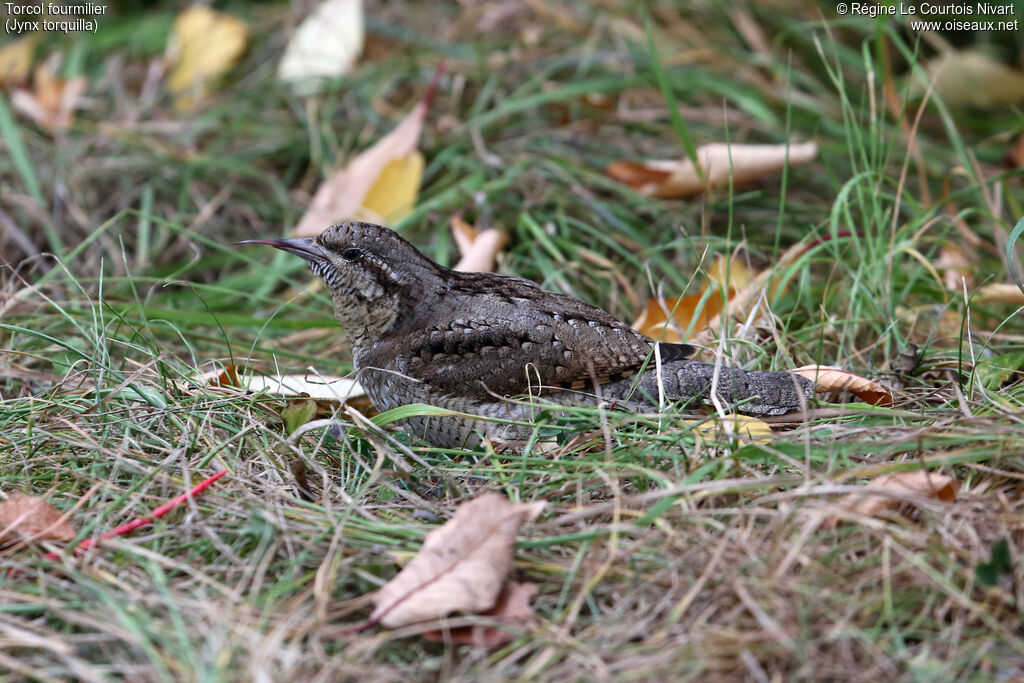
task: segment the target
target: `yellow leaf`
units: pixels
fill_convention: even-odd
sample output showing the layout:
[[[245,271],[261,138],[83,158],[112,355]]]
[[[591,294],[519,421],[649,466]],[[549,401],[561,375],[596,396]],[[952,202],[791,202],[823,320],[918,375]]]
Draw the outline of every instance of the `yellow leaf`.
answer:
[[[745,263],[735,256],[727,258],[720,253],[707,270],[708,278],[718,284],[720,288],[727,288],[731,290],[739,291],[746,287],[755,278],[755,273],[748,268]]]
[[[646,335],[664,342],[676,343],[684,341],[682,333],[688,330],[691,334],[704,329],[718,316],[722,308],[722,289],[727,288],[729,300],[749,285],[756,275],[736,257],[728,258],[719,254],[707,271],[708,283],[700,293],[681,297],[675,300],[650,298],[646,307],[631,327]],[[702,298],[705,302],[698,312]],[[672,321],[667,320],[671,313]]]
[[[3,46],[0,50],[0,85],[11,83],[18,83],[26,80],[32,65],[33,50],[38,37],[34,35],[30,35]]]
[[[417,149],[406,155],[392,159],[385,165],[362,201],[362,210],[366,213],[368,218],[389,224],[394,224],[410,214],[414,209],[420,186],[425,163],[423,156]]]
[[[721,298],[715,294],[710,295],[698,313],[697,308],[704,294],[693,294],[673,300],[652,298],[648,300],[646,308],[632,325],[633,328],[649,337],[668,343],[676,343],[684,341],[682,334],[688,331],[692,334],[705,328],[721,311]],[[672,316],[671,322],[668,315]]]
[[[235,64],[244,52],[248,38],[248,31],[244,22],[232,16],[212,10],[205,6],[193,5],[180,13],[174,23],[167,49],[167,59],[170,65],[168,84],[169,91],[176,95],[175,106],[180,110],[192,108],[208,91],[212,82]]]
[[[721,419],[707,420],[695,425],[693,429],[696,433],[706,436],[713,437],[727,431],[753,441],[761,443],[771,440],[772,434],[770,425],[762,420],[749,416],[734,414],[728,414]]]
[[[345,167],[334,172],[320,186],[295,230],[295,235],[299,237],[316,236],[337,221],[366,218],[370,210],[382,218],[396,220],[394,216],[385,216],[380,212],[394,212],[399,218],[409,214],[415,203],[423,168],[423,158],[416,149],[432,94],[425,96],[396,128],[351,160]]]
[[[970,50],[959,51],[953,50],[931,60],[923,68],[934,81],[936,90],[945,102],[952,106],[985,109],[1016,104],[1024,101],[1024,73],[1005,65],[982,52]],[[922,90],[920,83],[915,83],[915,90]]]

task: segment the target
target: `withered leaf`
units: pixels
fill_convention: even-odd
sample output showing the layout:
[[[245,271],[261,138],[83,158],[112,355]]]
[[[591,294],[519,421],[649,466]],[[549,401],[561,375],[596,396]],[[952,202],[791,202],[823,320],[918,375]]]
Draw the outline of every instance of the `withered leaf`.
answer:
[[[16,491],[0,504],[0,545],[17,539],[71,541],[77,533],[67,520],[61,520],[62,513],[54,506],[43,498],[31,496]]]
[[[830,367],[812,364],[793,369],[788,372],[800,375],[815,382],[815,391],[819,393],[838,392],[850,392],[867,404],[888,406],[894,404],[894,398],[890,392],[877,383],[848,371]]]
[[[437,630],[424,632],[422,637],[435,642],[447,642],[457,645],[468,645],[488,649],[497,647],[513,641],[516,637],[514,630],[529,624],[535,618],[530,602],[539,590],[535,584],[513,583],[503,585],[496,604],[491,608],[483,612],[478,616],[491,617],[499,624],[484,624],[452,628],[447,631]]]
[[[66,130],[72,123],[74,110],[78,107],[87,87],[87,80],[83,75],[68,79],[63,79],[56,76],[51,63],[44,63],[36,68],[31,89],[17,89],[12,97],[12,107],[50,133]]]
[[[425,160],[417,148],[425,118],[436,90],[436,81],[425,96],[396,128],[354,158],[343,168],[332,173],[319,188],[295,230],[295,236],[308,237],[317,235],[336,222],[353,219],[369,219],[375,222],[394,223],[410,213],[414,207],[418,194]]]
[[[703,293],[680,297],[676,300],[652,298],[648,299],[646,307],[632,324],[633,328],[649,337],[668,343],[676,343],[685,341],[687,329],[691,334],[707,327],[711,319],[718,315],[722,307],[721,297],[713,294],[705,298]],[[703,306],[698,310],[703,299]]]
[[[991,283],[983,286],[978,289],[974,300],[983,303],[998,303],[1018,305],[1024,304],[1024,292],[1016,284],[996,283]]]
[[[703,179],[696,166],[690,159],[676,160],[653,160],[640,163],[625,161],[612,162],[606,169],[607,175],[628,185],[642,194],[663,199],[694,197],[710,187],[724,186],[731,180],[736,184],[743,184],[779,172],[788,165],[792,166],[807,163],[815,158],[818,149],[813,141],[801,144],[780,145],[736,144],[714,143],[697,148],[696,155]]]
[[[687,329],[691,335],[705,329],[720,314],[723,304],[722,292],[727,291],[727,300],[731,301],[737,292],[745,290],[756,276],[740,259],[719,255],[707,270],[707,283],[701,292],[681,297],[675,300],[651,298],[632,327],[650,337],[669,343],[685,341],[684,336]]]
[[[240,58],[244,52],[248,41],[248,29],[245,23],[232,16],[201,5],[193,5],[186,8],[176,17],[166,50],[166,60],[169,65],[168,88],[175,96],[175,106],[180,110],[192,109],[206,94],[214,81],[230,69]]]
[[[34,34],[29,34],[18,40],[6,44],[0,47],[0,85],[22,82],[27,79],[32,65],[33,51],[38,40],[38,36]]]
[[[511,503],[498,493],[489,493],[459,506],[452,518],[441,527],[428,533],[420,551],[403,570],[374,595],[376,608],[368,621],[392,628],[437,618],[456,611],[480,612],[492,608],[497,602],[503,580],[511,567],[515,537],[521,525],[536,518],[545,506],[545,502]]]
[[[1016,104],[1024,100],[1024,74],[977,50],[949,50],[928,61],[923,67],[944,102],[955,107],[974,108],[984,110]],[[925,87],[923,82],[915,80],[912,89],[918,95]]]
[[[497,229],[492,228],[481,231],[468,223],[458,215],[454,215],[450,220],[450,227],[462,257],[452,269],[463,272],[489,272],[493,271],[496,259],[507,240],[506,235]]]
[[[363,49],[364,41],[364,21],[362,0],[325,0],[303,21],[289,41],[278,68],[278,77],[283,81],[299,85],[301,94],[309,94],[316,90],[316,79],[336,77],[348,72]]]
[[[920,470],[882,475],[870,481],[866,488],[875,492],[851,493],[839,504],[842,509],[857,514],[869,516],[876,516],[902,502],[900,496],[913,495],[926,497],[950,503],[956,499],[958,485],[954,477]],[[838,520],[832,517],[828,522],[828,526],[835,526]]]

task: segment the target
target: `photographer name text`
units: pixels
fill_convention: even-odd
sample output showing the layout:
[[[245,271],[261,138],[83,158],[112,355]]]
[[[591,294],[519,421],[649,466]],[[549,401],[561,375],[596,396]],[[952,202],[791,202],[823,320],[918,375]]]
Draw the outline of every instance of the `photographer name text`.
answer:
[[[943,17],[939,20],[913,22],[918,30],[944,30],[951,31],[968,30],[981,31],[988,30],[1015,31],[1020,29],[1019,19],[1011,19],[1015,14],[1014,3],[998,4],[982,2],[971,4],[897,3],[889,5],[882,5],[871,3],[852,2],[836,4],[837,14],[873,17],[884,16],[907,16],[935,18]]]

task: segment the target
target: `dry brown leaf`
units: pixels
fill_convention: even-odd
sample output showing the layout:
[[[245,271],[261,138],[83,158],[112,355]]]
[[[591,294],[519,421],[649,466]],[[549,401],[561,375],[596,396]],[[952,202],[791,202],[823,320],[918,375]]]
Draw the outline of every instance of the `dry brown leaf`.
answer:
[[[985,285],[978,289],[974,301],[982,303],[1000,303],[1007,304],[1024,305],[1024,292],[1015,284],[993,283]]]
[[[764,292],[769,291],[774,292],[780,283],[772,281],[777,273],[789,267],[808,249],[807,245],[803,243],[797,243],[792,246],[778,258],[774,266],[765,269],[752,278],[747,285],[734,294],[730,293],[724,316],[715,316],[709,319],[707,327],[688,341],[696,345],[706,345],[714,339],[723,320],[738,317],[745,319],[749,316],[749,312],[758,301]]]
[[[449,222],[455,240],[461,254],[460,260],[453,266],[453,270],[464,272],[491,272],[494,268],[497,256],[503,248],[507,240],[506,234],[494,228],[481,231],[468,223],[458,215],[453,215]]]
[[[838,505],[849,513],[871,516],[878,516],[883,512],[902,503],[901,497],[909,495],[923,496],[950,503],[956,499],[958,485],[954,477],[920,470],[878,476],[867,484],[867,491],[850,494]],[[835,526],[838,518],[830,518],[827,522],[827,526]]]
[[[228,365],[221,371],[214,370],[203,374],[203,378],[209,386],[223,387],[244,388],[239,378],[237,365]]]
[[[654,298],[648,299],[647,306],[631,327],[652,338],[668,343],[677,343],[685,341],[684,337],[685,331],[695,332],[704,329],[713,318],[717,317],[722,307],[721,297],[714,294],[708,297],[700,311],[696,309],[704,295],[696,294],[682,297],[675,300]]]
[[[519,528],[525,522],[534,520],[545,506],[544,502],[510,503],[498,493],[489,493],[459,506],[452,518],[442,526],[428,533],[421,549],[404,569],[373,596],[376,607],[369,621],[393,628],[441,617],[455,611],[481,612],[491,608],[496,604],[504,577],[511,567],[514,541]]]
[[[936,267],[942,271],[943,283],[947,289],[956,292],[962,291],[964,280],[969,288],[973,281],[969,268],[973,267],[975,258],[962,247],[953,243],[947,243],[940,247]]]
[[[180,110],[186,110],[195,106],[206,94],[214,81],[232,67],[244,53],[248,40],[248,30],[244,22],[232,16],[201,5],[192,5],[184,10],[176,17],[166,50],[166,60],[170,66],[168,80],[168,89],[175,96],[175,106]]]
[[[535,584],[513,583],[503,585],[496,604],[491,608],[483,612],[478,616],[491,617],[500,624],[512,629],[521,628],[534,620],[534,614],[530,602],[539,590]],[[452,628],[446,631],[438,630],[423,632],[423,637],[434,642],[445,642],[457,645],[470,645],[476,647],[490,649],[512,642],[516,638],[515,634],[492,623]]]
[[[755,277],[754,273],[735,255],[729,258],[719,254],[707,270],[709,284],[699,293],[674,299],[649,299],[645,309],[633,324],[633,328],[648,336],[665,342],[674,343],[685,341],[682,334],[688,330],[692,333],[705,329],[717,318],[722,308],[721,288],[728,287],[728,300],[748,287]],[[706,299],[698,312],[702,299]],[[708,294],[708,288],[715,288]],[[671,313],[672,321],[667,320]]]
[[[425,96],[396,128],[354,158],[343,168],[331,174],[319,188],[295,230],[295,235],[301,237],[315,236],[333,224],[343,220],[362,219],[387,224],[400,220],[413,210],[418,193],[424,162],[417,148],[426,115],[437,86],[437,76]]]
[[[789,370],[789,372],[802,376],[814,382],[816,393],[849,392],[865,402],[874,405],[891,405],[895,402],[892,394],[882,386],[872,381],[845,370],[831,367],[812,364]]]
[[[43,498],[31,496],[16,491],[0,504],[0,545],[22,538],[35,541],[44,540],[69,541],[75,538],[76,532],[57,508]]]
[[[802,144],[782,145],[762,145],[713,143],[697,148],[697,159],[705,179],[699,176],[697,168],[691,160],[656,160],[639,163],[624,161],[614,162],[607,167],[606,174],[647,196],[662,198],[684,198],[696,196],[706,189],[727,185],[731,177],[735,184],[747,183],[781,171],[788,164],[793,166],[810,162],[816,157],[817,149],[814,141]]]
[[[1019,135],[1008,147],[1003,159],[1004,165],[1009,168],[1014,169],[1024,166],[1024,135]]]
[[[13,83],[22,83],[27,79],[31,69],[33,52],[36,43],[38,39],[36,35],[28,35],[20,39],[7,44],[0,48],[0,86]]]
[[[31,89],[19,89],[12,95],[12,106],[42,128],[52,133],[65,130],[71,125],[74,109],[78,106],[87,86],[87,80],[83,75],[68,79],[62,79],[55,76],[52,65],[47,63],[36,68]]]

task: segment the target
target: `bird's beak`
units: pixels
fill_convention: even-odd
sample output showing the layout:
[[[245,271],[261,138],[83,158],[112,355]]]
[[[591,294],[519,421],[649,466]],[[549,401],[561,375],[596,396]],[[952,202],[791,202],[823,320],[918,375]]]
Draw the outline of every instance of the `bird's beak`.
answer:
[[[324,251],[316,242],[313,238],[296,238],[292,239],[266,240],[261,239],[245,240],[235,244],[262,244],[271,246],[296,255],[301,257],[308,262],[312,262],[316,260],[326,260],[326,255]]]

